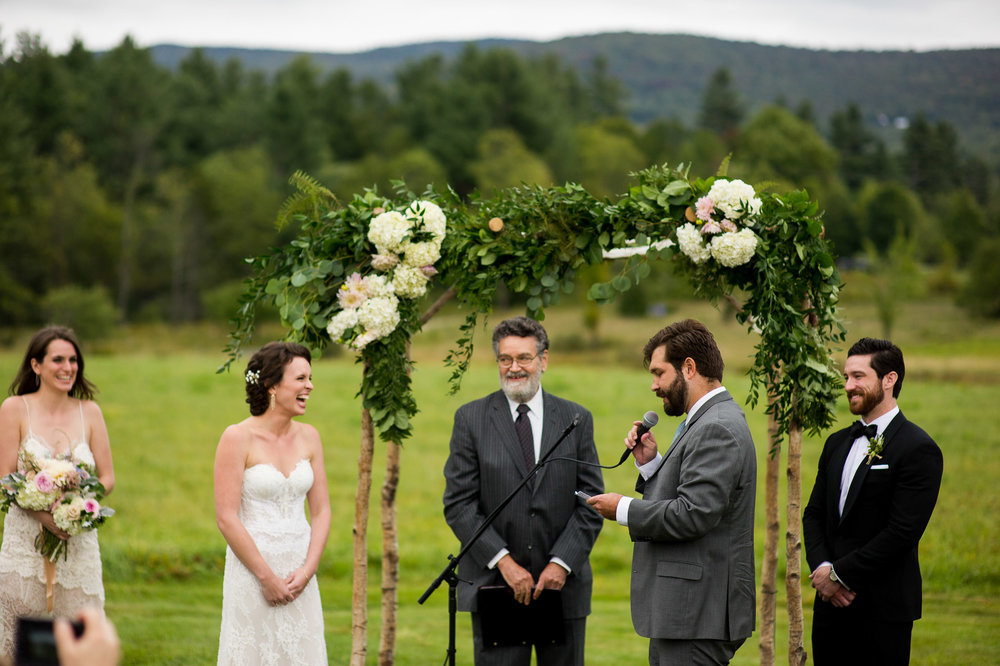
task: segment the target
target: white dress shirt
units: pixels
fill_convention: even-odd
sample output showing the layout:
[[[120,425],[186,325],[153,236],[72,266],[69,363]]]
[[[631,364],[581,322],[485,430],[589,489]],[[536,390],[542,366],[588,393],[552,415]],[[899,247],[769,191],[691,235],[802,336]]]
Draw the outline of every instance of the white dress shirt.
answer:
[[[726,390],[724,385],[710,391],[700,398],[688,411],[683,423],[686,424],[710,398]],[[616,521],[623,526],[628,526],[628,509],[634,498],[623,496],[620,500],[616,508]],[[658,451],[654,458],[643,465],[635,464],[643,478],[647,480],[653,475],[658,468],[659,464],[662,459],[662,456]]]

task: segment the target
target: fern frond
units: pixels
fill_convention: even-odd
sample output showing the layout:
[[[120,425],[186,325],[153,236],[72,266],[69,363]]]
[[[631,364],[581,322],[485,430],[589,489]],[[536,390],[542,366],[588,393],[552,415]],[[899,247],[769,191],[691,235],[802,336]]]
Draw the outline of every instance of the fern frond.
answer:
[[[298,169],[289,179],[289,184],[293,185],[298,191],[287,198],[279,208],[277,223],[279,230],[284,228],[296,214],[310,214],[314,217],[318,217],[320,203],[325,200],[331,207],[341,205],[335,194],[310,175]]]

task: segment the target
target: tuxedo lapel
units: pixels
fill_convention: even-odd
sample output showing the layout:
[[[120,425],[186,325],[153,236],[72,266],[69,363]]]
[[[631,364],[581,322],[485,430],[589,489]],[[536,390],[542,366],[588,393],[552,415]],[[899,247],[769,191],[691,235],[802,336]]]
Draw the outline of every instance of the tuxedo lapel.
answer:
[[[860,490],[869,471],[874,458],[870,462],[867,455],[862,460],[853,478],[844,506],[841,521],[847,516],[860,493]],[[891,445],[891,440],[899,430],[905,419],[900,411],[880,435],[884,441],[882,456],[885,457],[885,450]],[[853,444],[853,440],[843,448],[843,457],[838,469],[843,470],[843,466],[846,461],[847,453]],[[837,486],[839,490],[839,482]]]

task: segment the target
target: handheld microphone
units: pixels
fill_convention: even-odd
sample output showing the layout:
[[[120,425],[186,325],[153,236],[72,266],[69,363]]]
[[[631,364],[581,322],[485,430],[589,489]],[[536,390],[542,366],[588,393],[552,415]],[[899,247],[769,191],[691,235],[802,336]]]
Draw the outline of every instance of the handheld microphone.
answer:
[[[647,411],[644,415],[641,423],[637,426],[636,441],[637,445],[638,445],[643,435],[658,423],[658,415],[653,411]],[[623,463],[628,457],[632,450],[626,447],[619,461],[619,465]]]

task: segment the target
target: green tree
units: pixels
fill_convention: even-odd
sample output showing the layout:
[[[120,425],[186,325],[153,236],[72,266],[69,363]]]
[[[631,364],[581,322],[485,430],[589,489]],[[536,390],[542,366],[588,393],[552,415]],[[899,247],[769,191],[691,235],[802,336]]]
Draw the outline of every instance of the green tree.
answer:
[[[604,124],[582,126],[577,129],[577,139],[579,147],[579,157],[578,170],[574,178],[598,197],[609,197],[627,189],[629,178],[628,174],[642,168],[645,164],[645,157],[632,138]]]
[[[640,144],[650,164],[678,163],[682,161],[681,152],[682,143],[689,137],[690,133],[681,120],[674,118],[660,118],[647,125],[641,139]]]
[[[997,226],[991,223],[985,212],[976,200],[971,191],[966,188],[960,188],[942,196],[938,208],[938,228],[943,242],[952,245],[956,251],[958,266],[964,266],[970,261],[979,245],[986,239],[1000,236]]]
[[[492,196],[495,191],[524,184],[539,185],[547,187],[553,184],[552,174],[545,162],[526,148],[519,135],[511,129],[496,129],[487,131],[481,139],[477,159],[471,167],[479,191],[485,196]]]
[[[925,210],[918,197],[911,191],[899,183],[868,182],[862,189],[857,198],[857,207],[856,216],[861,237],[868,240],[879,253],[886,251],[897,237],[904,237],[929,241],[928,228]],[[924,245],[918,245],[917,250],[927,253],[931,249]]]
[[[698,121],[698,127],[714,132],[728,142],[732,142],[736,139],[744,114],[743,105],[737,92],[733,87],[732,76],[727,68],[720,68],[713,73],[703,91]]]
[[[852,191],[856,191],[866,179],[885,179],[890,173],[890,161],[884,143],[865,126],[864,119],[858,106],[853,102],[845,109],[834,113],[830,120],[830,143],[839,154],[839,171],[841,176]]]
[[[960,293],[959,302],[972,312],[981,316],[1000,319],[1000,261],[996,261],[1000,254],[1000,238],[993,237],[985,239],[978,245],[969,267],[969,277]]]
[[[932,124],[923,113],[918,113],[911,121],[903,137],[903,149],[900,159],[902,173],[906,183],[927,203],[937,194],[951,190],[960,184],[961,170],[961,161],[959,156],[957,135],[954,129],[949,123],[942,121]]]
[[[317,69],[309,56],[298,56],[276,74],[267,105],[266,133],[268,149],[278,174],[285,176],[298,170],[313,171],[330,159],[318,110],[320,95]]]
[[[749,170],[754,181],[779,181],[782,187],[792,188],[803,187],[813,189],[827,185],[835,178],[836,154],[812,125],[779,107],[769,106],[757,113],[743,129],[738,144],[739,163]]]

